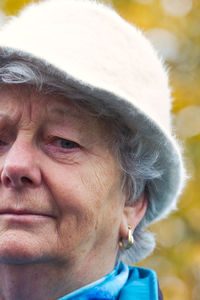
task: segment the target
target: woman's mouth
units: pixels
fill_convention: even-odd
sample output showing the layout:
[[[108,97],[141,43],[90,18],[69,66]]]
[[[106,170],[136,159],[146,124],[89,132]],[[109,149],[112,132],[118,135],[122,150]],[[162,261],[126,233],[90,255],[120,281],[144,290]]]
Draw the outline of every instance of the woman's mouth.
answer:
[[[18,210],[14,209],[2,209],[4,210],[0,210],[0,219],[8,220],[9,221],[26,223],[29,222],[35,222],[44,221],[50,218],[53,218],[53,216],[49,215],[49,214],[37,211],[34,211],[23,209]]]

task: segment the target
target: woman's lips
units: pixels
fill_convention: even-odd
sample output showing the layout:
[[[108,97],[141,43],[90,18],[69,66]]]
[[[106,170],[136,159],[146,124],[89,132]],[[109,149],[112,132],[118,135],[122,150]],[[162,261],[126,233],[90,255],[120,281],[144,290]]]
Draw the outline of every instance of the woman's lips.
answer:
[[[4,210],[0,210],[0,218],[8,219],[10,220],[23,222],[38,221],[44,220],[48,218],[53,218],[53,216],[42,212],[38,212],[26,210],[18,210],[6,209]]]

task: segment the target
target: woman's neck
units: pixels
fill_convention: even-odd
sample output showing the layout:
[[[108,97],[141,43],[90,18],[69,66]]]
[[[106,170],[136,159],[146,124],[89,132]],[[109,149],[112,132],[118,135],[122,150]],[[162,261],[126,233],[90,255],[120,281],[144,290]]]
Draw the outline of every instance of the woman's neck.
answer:
[[[38,300],[42,299],[55,300],[69,293],[102,277],[110,272],[114,266],[107,267],[107,270],[101,270],[101,266],[92,268],[90,271],[88,268],[89,264],[85,264],[78,268],[77,269],[73,263],[70,267],[63,264],[37,263],[20,265],[18,264],[4,264],[0,263],[1,284],[0,289],[0,300]]]
[[[43,264],[27,265],[10,265],[0,264],[1,281],[0,294],[0,300],[14,300],[18,299],[22,300],[27,299],[31,300],[48,299],[56,299],[73,290],[72,284],[73,280],[72,275],[67,278],[68,276],[63,276],[61,268],[48,268],[50,267]]]

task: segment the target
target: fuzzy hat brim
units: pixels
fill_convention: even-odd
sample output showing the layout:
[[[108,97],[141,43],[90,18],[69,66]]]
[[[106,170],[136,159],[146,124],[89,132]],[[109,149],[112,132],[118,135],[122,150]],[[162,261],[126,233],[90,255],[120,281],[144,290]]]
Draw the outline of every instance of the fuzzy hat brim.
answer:
[[[68,86],[82,93],[87,98],[107,106],[132,130],[138,130],[145,136],[149,136],[148,142],[160,153],[158,163],[164,171],[162,177],[154,183],[157,187],[147,209],[143,222],[149,224],[165,216],[176,207],[177,199],[184,185],[185,174],[179,146],[171,133],[169,116],[171,104],[171,99],[167,73],[156,53],[149,42],[139,30],[126,22],[112,10],[91,0],[50,0],[30,5],[17,17],[4,26],[0,32],[0,65],[18,57],[31,62],[48,73],[65,81]]]

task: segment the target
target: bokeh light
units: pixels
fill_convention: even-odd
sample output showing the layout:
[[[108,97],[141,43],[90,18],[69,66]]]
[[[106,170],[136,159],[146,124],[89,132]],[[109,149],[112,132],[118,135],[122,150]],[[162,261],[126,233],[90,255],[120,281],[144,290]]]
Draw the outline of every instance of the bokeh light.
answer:
[[[190,105],[192,106],[187,106],[187,107],[183,109],[176,115],[175,120],[176,129],[180,137],[186,138],[198,135],[199,133],[200,135],[200,104],[199,106],[195,105]]]
[[[149,38],[159,53],[162,58],[170,62],[176,62],[180,60],[181,56],[179,41],[176,36],[172,33],[165,29],[158,28],[154,28],[147,31],[146,32],[147,37]]]
[[[165,12],[172,16],[177,17],[183,17],[188,14],[191,10],[193,5],[192,0],[161,0],[162,5]]]

